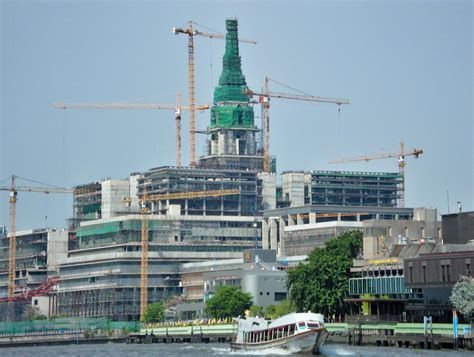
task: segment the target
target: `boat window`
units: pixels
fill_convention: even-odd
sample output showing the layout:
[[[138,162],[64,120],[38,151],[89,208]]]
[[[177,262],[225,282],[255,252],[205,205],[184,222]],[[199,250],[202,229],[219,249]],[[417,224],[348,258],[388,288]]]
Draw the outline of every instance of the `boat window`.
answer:
[[[307,327],[310,328],[319,328],[320,326],[318,322],[307,322]]]
[[[298,322],[298,325],[299,329],[305,329],[306,325],[305,322]]]

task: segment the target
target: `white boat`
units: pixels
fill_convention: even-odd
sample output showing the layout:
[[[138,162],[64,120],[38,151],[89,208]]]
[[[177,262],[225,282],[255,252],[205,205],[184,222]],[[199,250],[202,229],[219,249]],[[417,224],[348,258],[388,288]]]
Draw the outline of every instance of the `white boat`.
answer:
[[[327,336],[327,332],[324,325],[324,320],[322,314],[308,313],[291,313],[283,316],[273,321],[257,318],[235,319],[238,324],[236,340],[230,343],[232,351],[245,350],[259,350],[278,348],[287,350],[293,353],[304,353],[311,352],[315,354],[318,353],[319,349],[324,342]]]

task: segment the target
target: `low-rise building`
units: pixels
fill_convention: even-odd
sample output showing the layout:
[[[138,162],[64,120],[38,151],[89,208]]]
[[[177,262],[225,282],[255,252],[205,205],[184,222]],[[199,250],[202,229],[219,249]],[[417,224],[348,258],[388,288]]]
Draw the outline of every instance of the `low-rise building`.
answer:
[[[254,304],[265,308],[269,305],[278,303],[287,298],[286,279],[286,271],[282,267],[288,266],[288,262],[281,263],[276,260],[276,254],[274,250],[250,249],[243,252],[242,258],[236,259],[183,264],[180,268],[185,299],[185,303],[178,305],[177,309],[181,319],[189,319],[204,316],[203,311],[206,301],[213,297],[219,287],[231,285],[238,286],[244,291],[252,295]]]
[[[438,245],[432,252],[405,259],[404,263],[405,279],[405,284],[407,288],[420,290],[423,294],[423,300],[411,303],[406,307],[410,312],[420,320],[424,316],[433,316],[435,320],[445,322],[450,321],[452,306],[449,299],[453,287],[461,276],[467,276],[474,277],[474,240],[467,244],[450,244]]]

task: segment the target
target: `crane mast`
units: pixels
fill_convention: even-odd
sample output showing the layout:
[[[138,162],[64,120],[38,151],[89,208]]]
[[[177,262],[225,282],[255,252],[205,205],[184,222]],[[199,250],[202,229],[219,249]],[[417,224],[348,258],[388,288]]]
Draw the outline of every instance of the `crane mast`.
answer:
[[[16,270],[16,211],[17,195],[19,191],[23,192],[64,193],[72,193],[72,190],[58,187],[39,187],[17,186],[16,183],[17,176],[13,175],[12,174],[10,187],[0,186],[0,191],[9,191],[9,232],[8,236],[9,240],[8,263],[8,319],[13,322],[14,316],[13,305],[15,297],[15,292],[16,284],[15,286]]]
[[[175,111],[176,131],[176,166],[179,167],[181,166],[181,93],[177,90],[176,97],[176,107]]]
[[[15,281],[16,259],[16,211],[17,193],[15,185],[15,176],[13,175],[11,179],[11,186],[9,202],[10,204],[10,213],[9,220],[10,218],[9,251],[8,280],[8,319],[13,322],[13,302],[15,291]]]
[[[141,283],[140,306],[140,317],[143,322],[147,308],[148,292],[148,216],[148,209],[146,205],[148,200],[147,189],[144,183],[143,199],[141,203],[142,206],[141,209],[142,220],[141,225]]]
[[[140,318],[143,322],[147,308],[148,296],[148,216],[150,212],[146,206],[147,202],[168,199],[166,200],[177,199],[196,198],[215,197],[240,194],[240,190],[236,189],[211,190],[203,191],[195,191],[175,193],[152,195],[148,195],[147,189],[144,182],[143,196],[141,202],[141,274],[140,313]],[[126,201],[130,202],[132,198],[125,198]]]

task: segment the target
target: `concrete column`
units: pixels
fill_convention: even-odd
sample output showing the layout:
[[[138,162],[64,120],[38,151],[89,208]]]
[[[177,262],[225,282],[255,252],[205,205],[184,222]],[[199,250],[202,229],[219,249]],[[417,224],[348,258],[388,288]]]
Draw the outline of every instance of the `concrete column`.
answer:
[[[269,248],[271,249],[275,249],[276,250],[278,246],[277,243],[278,243],[277,230],[277,224],[275,220],[274,219],[270,219],[269,221],[270,229],[270,243],[271,243]]]
[[[288,215],[288,226],[291,226],[295,225],[295,221],[292,215]],[[283,220],[283,217],[282,218]]]
[[[315,223],[316,223],[316,213],[311,212],[310,214],[309,212],[309,222],[310,224]]]
[[[304,224],[304,221],[302,217],[301,218],[301,214],[297,214],[297,224],[300,225]]]
[[[263,218],[262,221],[262,248],[265,249],[270,249],[269,233],[268,231],[269,227],[268,223],[268,219]]]
[[[284,243],[285,235],[285,228],[286,226],[285,221],[285,217],[280,217],[279,222],[279,236],[280,234],[279,240],[280,246],[281,247],[277,248],[277,256],[280,257],[284,255],[285,253],[285,247]],[[294,220],[293,223],[294,225]]]

